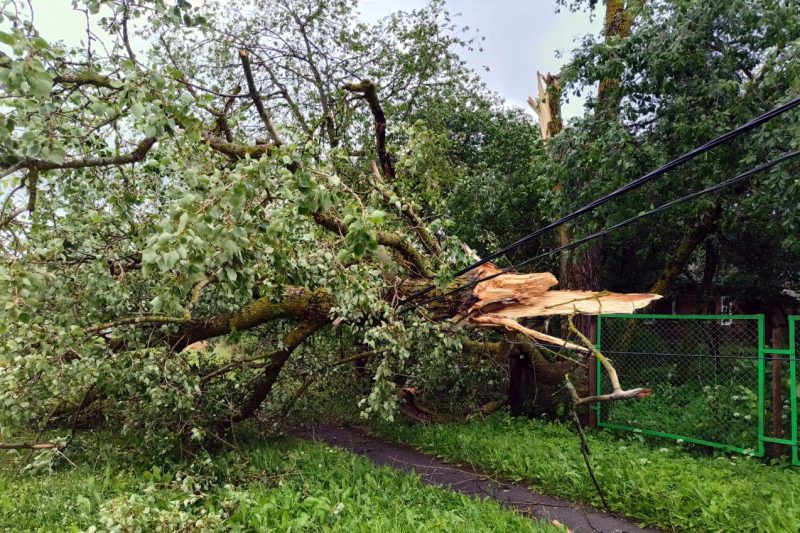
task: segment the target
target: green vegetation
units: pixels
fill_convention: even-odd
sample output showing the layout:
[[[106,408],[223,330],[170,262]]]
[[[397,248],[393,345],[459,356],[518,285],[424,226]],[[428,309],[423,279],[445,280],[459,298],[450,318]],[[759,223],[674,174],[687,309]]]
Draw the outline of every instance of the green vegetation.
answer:
[[[246,445],[241,452],[171,464],[166,467],[135,465],[120,457],[104,457],[96,463],[88,460],[73,468],[47,475],[19,473],[8,464],[0,471],[0,530],[73,531],[91,529],[118,531],[214,531],[462,531],[558,531],[554,526],[537,522],[503,509],[496,502],[475,500],[466,496],[424,485],[416,476],[401,474],[386,467],[376,467],[367,460],[323,445],[285,439],[254,445]]]
[[[591,432],[589,436],[593,467],[613,511],[635,518],[649,525],[688,531],[796,531],[800,528],[799,473],[790,467],[778,465],[767,466],[758,461],[738,456],[696,456],[670,442],[659,448],[640,442],[637,437],[624,437],[604,432]],[[452,461],[468,463],[508,478],[526,481],[539,490],[555,496],[587,501],[597,508],[600,503],[587,475],[579,450],[579,440],[568,426],[496,415],[483,420],[465,424],[398,426],[382,428],[386,433],[403,442]]]
[[[576,48],[549,83],[550,138],[545,144],[532,114],[491,92],[465,60],[482,38],[457,20],[444,0],[364,23],[357,0],[86,0],[35,2],[4,0],[0,8],[0,449],[15,449],[0,479],[0,526],[51,529],[224,529],[515,530],[538,527],[497,507],[420,486],[419,481],[374,468],[345,454],[286,441],[207,456],[221,442],[241,443],[240,424],[254,419],[278,429],[288,416],[328,418],[334,413],[392,421],[401,405],[459,418],[506,395],[514,411],[563,416],[565,376],[584,380],[580,358],[529,347],[528,338],[490,328],[453,327],[474,320],[466,293],[409,309],[408,299],[434,282],[442,294],[474,260],[541,227],[800,94],[800,0],[553,0],[541,9],[593,10],[606,24],[598,35],[575,36]],[[700,199],[566,253],[563,247],[686,192],[699,190],[800,147],[800,114],[797,109],[560,228],[496,258],[499,266],[559,274],[559,288],[691,294],[705,310],[722,294],[771,313],[800,289],[800,179],[789,163]],[[655,524],[692,530],[757,529],[796,531],[800,525],[791,472],[739,458],[692,458],[601,435],[593,437],[598,474],[616,510]],[[394,430],[405,441],[535,483],[553,494],[597,502],[568,429],[499,417],[482,424]],[[695,362],[678,367],[650,356],[646,373],[619,373],[626,386],[653,386],[656,394],[645,402],[621,404],[611,414],[631,424],[694,422],[708,439],[744,440],[753,436],[752,418],[761,418],[747,366]],[[80,44],[52,40],[37,29],[43,4],[67,5],[85,19],[87,38]],[[582,116],[560,121],[559,99],[588,96]],[[538,298],[536,290],[522,298],[500,298],[480,313]],[[99,429],[114,436],[100,454],[88,445]],[[533,57],[517,74],[531,78],[541,61]],[[708,353],[725,354],[729,343],[712,338]],[[196,453],[191,462],[168,460],[180,450]],[[677,328],[673,336],[696,347],[698,340]],[[557,321],[543,318],[530,326],[557,329]],[[146,457],[135,466],[123,453]]]
[[[737,320],[733,327],[719,325],[719,321],[711,319],[634,319],[602,318],[601,348],[613,359],[615,367],[626,382],[651,389],[653,395],[633,402],[618,402],[603,405],[601,415],[601,421],[647,430],[659,431],[688,438],[699,439],[755,452],[758,447],[758,321],[754,319]],[[611,390],[605,373],[601,382],[604,391]],[[785,392],[789,393],[787,365]],[[791,434],[787,419],[786,435]],[[768,408],[764,414],[771,416]]]

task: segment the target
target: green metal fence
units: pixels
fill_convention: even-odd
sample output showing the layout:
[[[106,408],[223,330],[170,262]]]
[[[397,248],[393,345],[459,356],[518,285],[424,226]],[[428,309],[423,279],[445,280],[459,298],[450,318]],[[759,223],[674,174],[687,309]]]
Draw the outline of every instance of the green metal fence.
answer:
[[[789,346],[777,348],[768,347],[765,338],[765,320],[763,315],[616,315],[598,316],[597,346],[614,363],[624,387],[648,387],[654,392],[650,397],[626,402],[598,403],[595,407],[598,427],[628,431],[687,442],[760,457],[765,455],[766,445],[773,443],[791,446],[792,463],[799,465],[796,354],[800,349],[800,341],[796,332],[800,317],[789,317]],[[608,377],[597,361],[597,394],[611,392]]]
[[[800,324],[800,316],[794,316],[789,318],[789,346],[793,352],[789,354],[790,366],[790,412],[791,438],[793,442],[792,455],[792,461],[794,465],[800,466],[800,458],[798,450],[800,443],[798,439],[798,417],[799,417],[797,397],[798,393],[798,378],[796,365],[797,363],[797,355],[800,354],[800,335],[798,335],[798,324]]]

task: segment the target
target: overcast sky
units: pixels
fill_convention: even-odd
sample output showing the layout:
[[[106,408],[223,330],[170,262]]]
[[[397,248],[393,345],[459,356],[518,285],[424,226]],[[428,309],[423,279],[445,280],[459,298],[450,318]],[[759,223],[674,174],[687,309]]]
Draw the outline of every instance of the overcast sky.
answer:
[[[489,88],[497,92],[511,103],[529,109],[526,102],[528,96],[536,96],[536,71],[557,73],[570,56],[570,52],[577,46],[576,40],[588,33],[598,33],[601,29],[601,22],[596,15],[592,21],[588,13],[555,12],[555,0],[446,0],[450,13],[461,15],[456,20],[459,25],[478,29],[480,34],[486,38],[482,43],[483,52],[467,53],[466,58],[471,66],[480,73]],[[395,10],[408,10],[425,6],[427,0],[361,0],[362,17],[366,20],[374,20]],[[563,107],[563,115],[568,118],[581,113],[583,99],[572,98]],[[556,58],[559,51],[564,52],[564,57]]]
[[[588,33],[597,33],[600,29],[600,20],[597,16],[591,21],[588,13],[555,12],[555,0],[447,0],[448,9],[454,14],[461,13],[456,20],[458,25],[477,29],[485,39],[482,43],[483,51],[465,52],[468,63],[479,72],[490,89],[497,92],[510,103],[528,108],[525,102],[528,96],[535,95],[536,71],[556,73],[569,56],[580,37]],[[36,25],[47,40],[61,39],[75,45],[85,38],[85,21],[82,14],[71,10],[71,0],[33,0]],[[361,0],[362,18],[366,21],[373,21],[396,10],[408,10],[425,6],[427,0]],[[563,113],[568,118],[580,113],[583,100],[572,98],[564,104]],[[558,58],[557,51],[564,51],[564,57]]]

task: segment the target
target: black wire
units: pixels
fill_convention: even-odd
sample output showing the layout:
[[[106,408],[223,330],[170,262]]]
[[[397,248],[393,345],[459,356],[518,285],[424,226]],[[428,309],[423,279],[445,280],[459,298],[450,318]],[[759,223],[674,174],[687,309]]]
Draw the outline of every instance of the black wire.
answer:
[[[547,256],[563,251],[571,249],[591,241],[605,236],[619,229],[642,219],[666,210],[670,208],[716,191],[741,181],[791,159],[800,156],[800,150],[796,150],[721,182],[664,204],[656,208],[637,214],[610,227],[565,245],[554,248],[518,263],[515,267],[520,267]],[[472,287],[482,282],[490,280],[513,270],[512,268],[505,268],[493,274],[470,282],[450,290],[442,294],[422,301],[398,312],[398,314],[404,314],[409,311],[444,298],[450,295]]]
[[[512,250],[557,227],[599,207],[604,204],[659,177],[673,169],[716,147],[721,145],[800,105],[800,97],[797,97],[776,108],[755,118],[743,125],[722,135],[646,174],[622,186],[614,191],[591,202],[571,213],[555,221],[528,234],[511,244],[498,251],[494,252],[452,275],[458,277]],[[435,289],[435,285],[431,285],[414,293],[400,302],[399,305],[403,305]]]

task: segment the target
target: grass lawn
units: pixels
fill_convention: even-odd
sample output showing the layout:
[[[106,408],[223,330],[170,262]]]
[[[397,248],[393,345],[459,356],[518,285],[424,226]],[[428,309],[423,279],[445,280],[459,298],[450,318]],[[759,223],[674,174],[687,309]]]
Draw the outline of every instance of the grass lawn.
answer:
[[[474,500],[458,494],[424,485],[418,477],[399,473],[343,451],[291,439],[245,445],[241,451],[158,467],[136,460],[86,454],[82,460],[75,459],[76,466],[64,465],[52,474],[20,473],[7,458],[0,471],[0,530],[27,531],[311,531],[511,531],[549,532],[558,530],[551,525],[533,521],[500,507],[496,502]]]
[[[755,459],[729,456],[703,456],[688,451],[666,440],[662,447],[650,440],[649,445],[639,441],[636,436],[597,431],[589,434],[593,466],[612,510],[636,519],[647,525],[686,531],[745,531],[790,532],[800,531],[800,469],[789,466],[768,466]],[[452,461],[470,464],[515,480],[523,480],[544,493],[575,500],[586,501],[599,508],[600,502],[589,480],[579,449],[579,441],[569,426],[495,415],[484,420],[463,424],[419,425],[382,427],[381,431],[388,436],[422,450]]]

